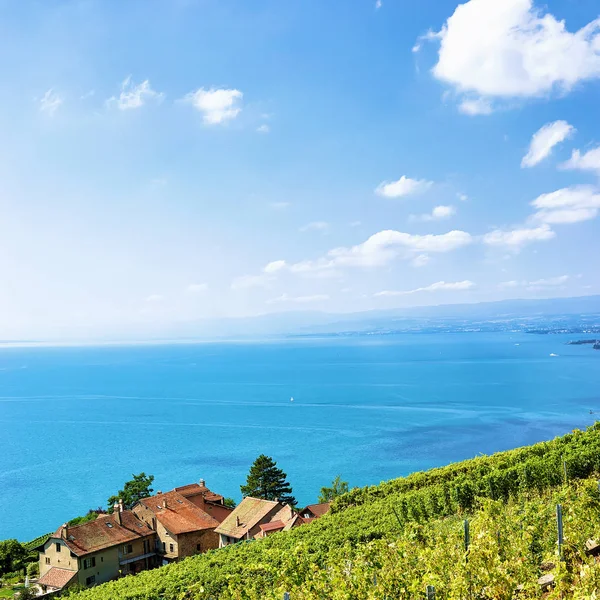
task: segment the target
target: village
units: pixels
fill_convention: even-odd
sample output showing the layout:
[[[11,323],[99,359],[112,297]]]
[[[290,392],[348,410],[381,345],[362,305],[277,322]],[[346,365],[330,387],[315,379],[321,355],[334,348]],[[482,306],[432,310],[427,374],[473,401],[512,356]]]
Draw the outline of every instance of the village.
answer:
[[[128,510],[120,500],[114,504],[112,513],[100,514],[94,520],[72,526],[64,523],[39,546],[39,578],[31,580],[29,584],[39,597],[50,597],[69,587],[89,587],[128,575],[155,568],[192,556],[244,541],[256,540],[309,523],[327,513],[330,507],[328,502],[309,505],[300,511],[280,500],[267,500],[247,496],[234,508],[226,505],[224,496],[210,490],[204,479],[141,499]]]

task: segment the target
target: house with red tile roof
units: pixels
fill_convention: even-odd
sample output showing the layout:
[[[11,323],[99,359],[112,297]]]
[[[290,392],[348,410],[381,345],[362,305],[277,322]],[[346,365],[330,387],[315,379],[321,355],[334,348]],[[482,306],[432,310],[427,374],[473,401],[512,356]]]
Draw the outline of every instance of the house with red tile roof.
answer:
[[[316,518],[319,518],[328,512],[330,509],[331,504],[327,502],[323,503],[313,504],[307,506],[299,512],[303,519],[308,520],[312,520]]]
[[[113,514],[100,515],[96,520],[73,526],[65,524],[46,540],[40,548],[40,576],[38,583],[43,592],[57,591],[75,583],[87,587],[108,581],[123,575],[139,572],[157,565],[155,532],[121,504],[116,506]]]
[[[157,553],[161,556],[163,563],[205,552],[210,549],[216,549],[219,544],[219,536],[214,532],[220,522],[209,512],[213,512],[213,505],[208,509],[208,503],[204,502],[201,493],[191,495],[198,504],[191,501],[191,497],[174,490],[166,493],[159,493],[151,497],[142,499],[133,506],[132,510],[135,516],[156,532]]]
[[[215,493],[206,487],[206,483],[204,479],[200,479],[199,483],[190,484],[174,488],[174,491],[179,493],[191,502],[212,516],[220,523],[226,519],[234,508],[225,505],[223,496]]]
[[[290,506],[276,501],[271,501],[249,497],[245,497],[242,501],[222,523],[215,530],[219,535],[219,548],[245,540],[258,539],[279,531],[288,530],[295,526],[299,525],[304,521],[298,520],[298,516]]]

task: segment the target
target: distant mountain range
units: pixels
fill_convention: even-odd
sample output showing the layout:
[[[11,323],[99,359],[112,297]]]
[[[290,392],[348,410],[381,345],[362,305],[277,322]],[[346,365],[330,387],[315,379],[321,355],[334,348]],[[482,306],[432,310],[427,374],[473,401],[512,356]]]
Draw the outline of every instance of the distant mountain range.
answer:
[[[430,330],[434,331],[530,329],[570,329],[577,331],[596,326],[600,328],[600,295],[569,298],[557,298],[536,300],[524,299],[468,304],[458,304],[369,311],[344,314],[334,314],[315,311],[296,311],[266,314],[253,317],[204,320],[176,324],[164,332],[165,336],[174,339],[194,338],[207,339],[240,337],[318,335],[371,332],[375,333]]]

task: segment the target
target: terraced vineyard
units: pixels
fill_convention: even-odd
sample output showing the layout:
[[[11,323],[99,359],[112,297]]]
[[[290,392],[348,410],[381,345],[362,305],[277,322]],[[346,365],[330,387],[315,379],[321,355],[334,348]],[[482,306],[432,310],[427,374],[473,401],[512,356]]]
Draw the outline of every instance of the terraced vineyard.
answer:
[[[554,586],[545,597],[587,599],[600,595],[600,566],[586,552],[586,540],[600,537],[600,493],[596,477],[600,470],[600,424],[584,432],[578,431],[552,441],[459,463],[352,492],[336,500],[332,513],[309,525],[262,540],[229,547],[74,594],[73,600],[147,599],[247,600],[282,599],[286,591],[292,600],[425,598],[426,585],[435,586],[436,599],[480,599],[541,598],[540,575],[553,574]],[[562,560],[558,557],[556,505],[562,505],[564,528]],[[464,519],[469,521],[470,545],[465,550]]]

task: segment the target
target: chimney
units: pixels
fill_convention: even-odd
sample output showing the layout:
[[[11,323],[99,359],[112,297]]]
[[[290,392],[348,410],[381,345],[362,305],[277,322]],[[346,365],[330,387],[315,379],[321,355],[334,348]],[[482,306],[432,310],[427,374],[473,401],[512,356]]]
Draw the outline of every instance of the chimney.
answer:
[[[200,479],[199,481],[199,485],[202,487],[206,487],[206,483],[204,479]]]
[[[120,525],[122,524],[121,513],[119,509],[119,504],[115,502],[113,506],[113,515],[117,523]]]
[[[167,507],[167,500],[165,499],[164,498],[162,502],[162,506],[165,510]]]
[[[240,521],[239,516],[236,516],[236,527],[240,527]]]
[[[122,498],[118,500],[119,508],[119,512],[121,512],[122,514],[124,507]]]
[[[64,523],[61,529],[61,538],[66,539],[64,540],[68,539],[68,523]]]

